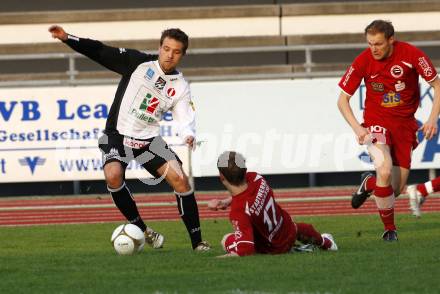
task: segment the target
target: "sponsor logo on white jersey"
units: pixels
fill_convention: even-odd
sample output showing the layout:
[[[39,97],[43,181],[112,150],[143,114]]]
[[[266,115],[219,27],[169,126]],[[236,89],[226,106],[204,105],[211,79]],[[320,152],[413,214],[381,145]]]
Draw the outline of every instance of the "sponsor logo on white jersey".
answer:
[[[157,117],[157,112],[159,109],[160,104],[160,100],[155,96],[154,96],[150,93],[147,92],[145,96],[142,99],[140,104],[138,108],[132,108],[130,112],[130,114],[143,121],[150,123],[154,122],[157,120],[156,115]]]
[[[159,76],[155,83],[155,88],[161,91],[162,90],[163,90],[166,84],[166,82],[163,78]]]
[[[166,92],[166,97],[170,98],[174,96],[176,93],[175,89],[173,88],[168,88]]]
[[[148,69],[144,77],[149,80],[151,80],[153,77],[155,73],[153,69],[149,68]]]

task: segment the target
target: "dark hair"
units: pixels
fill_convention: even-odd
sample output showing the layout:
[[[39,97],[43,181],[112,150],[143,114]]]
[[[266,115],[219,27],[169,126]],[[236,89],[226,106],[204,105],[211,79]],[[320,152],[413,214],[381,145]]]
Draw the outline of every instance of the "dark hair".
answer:
[[[183,45],[183,54],[185,54],[189,44],[189,39],[187,34],[178,28],[172,28],[163,31],[160,40],[160,46],[162,46],[163,42],[166,37],[176,40],[182,43]]]
[[[233,185],[237,185],[241,184],[245,181],[245,177],[247,169],[245,165],[245,159],[241,154],[234,151],[226,151],[219,156],[217,164],[220,173],[225,177],[227,181]]]
[[[372,34],[383,33],[386,39],[388,39],[393,36],[394,36],[394,28],[391,22],[390,21],[380,20],[374,20],[373,22],[368,25],[365,29],[365,35],[370,34]]]

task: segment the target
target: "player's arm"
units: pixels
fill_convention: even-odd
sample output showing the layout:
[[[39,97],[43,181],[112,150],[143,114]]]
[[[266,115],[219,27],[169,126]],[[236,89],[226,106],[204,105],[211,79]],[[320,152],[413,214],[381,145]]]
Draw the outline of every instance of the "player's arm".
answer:
[[[365,75],[364,73],[365,63],[365,55],[364,53],[369,51],[365,51],[359,55],[353,62],[342,77],[338,85],[341,90],[337,104],[340,111],[344,118],[348,123],[354,132],[360,145],[367,143],[369,138],[368,134],[369,134],[368,130],[361,125],[360,124],[354,115],[354,114],[350,105],[350,100],[353,95],[359,87]]]
[[[421,128],[423,132],[424,135],[428,140],[433,138],[436,133],[437,135],[438,131],[438,120],[440,112],[440,78],[437,76],[433,81],[429,82],[430,86],[433,88],[434,92],[434,97],[431,112],[428,119],[423,125]]]
[[[176,102],[171,111],[172,111],[173,118],[176,122],[177,127],[179,136],[185,144],[187,144],[190,148],[194,149],[196,145],[195,136],[195,113],[193,105],[191,99],[191,94],[188,85],[183,95]]]
[[[53,25],[48,29],[52,36],[52,37],[58,39],[66,44],[75,51],[84,55],[110,70],[111,70],[122,75],[132,72],[138,64],[154,59],[155,55],[148,55],[136,50],[121,48],[117,48],[106,45],[99,41],[85,38],[81,38],[68,34],[61,26]]]
[[[416,70],[419,75],[433,88],[434,92],[434,97],[431,112],[426,122],[422,125],[421,129],[426,139],[432,139],[434,135],[438,132],[438,126],[437,124],[440,111],[440,81],[435,67],[430,59],[423,51],[416,47],[413,46],[408,48],[408,52],[407,54],[411,57],[413,66]]]
[[[368,134],[369,134],[368,130],[361,125],[356,118],[354,114],[350,105],[350,99],[352,96],[348,94],[343,91],[341,91],[337,104],[340,112],[353,130],[357,137],[359,144],[364,144],[368,138]]]

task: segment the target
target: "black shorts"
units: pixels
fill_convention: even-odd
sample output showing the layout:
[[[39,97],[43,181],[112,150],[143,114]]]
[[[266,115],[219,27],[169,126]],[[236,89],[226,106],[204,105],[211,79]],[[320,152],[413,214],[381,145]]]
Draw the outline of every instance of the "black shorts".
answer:
[[[161,177],[157,172],[158,169],[167,162],[173,160],[177,160],[181,165],[182,162],[175,152],[174,152],[160,136],[155,137],[145,140],[136,139],[117,134],[107,135],[105,134],[100,137],[98,143],[102,153],[104,167],[108,162],[119,161],[125,169],[131,160],[135,160],[152,175],[157,178]]]

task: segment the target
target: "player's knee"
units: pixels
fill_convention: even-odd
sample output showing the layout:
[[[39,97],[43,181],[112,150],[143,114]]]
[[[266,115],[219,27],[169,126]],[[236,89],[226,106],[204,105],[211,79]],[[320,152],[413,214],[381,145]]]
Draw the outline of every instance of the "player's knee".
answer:
[[[234,242],[235,238],[233,233],[229,233],[225,235],[224,235],[221,241],[221,244],[224,251],[228,253],[231,251],[230,249]]]
[[[121,176],[114,174],[112,174],[106,177],[106,182],[108,187],[111,188],[115,189],[121,187],[123,183],[123,179]]]
[[[108,187],[115,189],[123,185],[124,179],[123,174],[119,169],[115,168],[113,169],[107,169],[105,172],[105,176],[106,182]]]
[[[169,181],[176,192],[182,193],[187,192],[191,190],[191,186],[190,185],[187,177],[183,174],[182,176],[175,175],[170,178],[169,177]]]
[[[382,181],[386,182],[390,182],[392,173],[391,170],[391,168],[385,167],[379,167],[376,171],[376,177]]]

